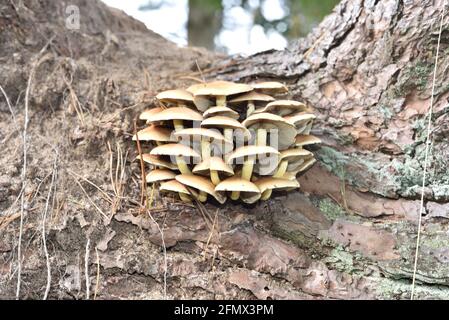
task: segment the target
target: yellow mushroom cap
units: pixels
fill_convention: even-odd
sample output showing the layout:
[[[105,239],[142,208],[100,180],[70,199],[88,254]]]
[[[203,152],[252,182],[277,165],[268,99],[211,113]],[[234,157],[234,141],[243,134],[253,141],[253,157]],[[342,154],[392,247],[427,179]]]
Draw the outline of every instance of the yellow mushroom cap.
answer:
[[[238,121],[234,119],[228,117],[222,116],[215,116],[204,119],[201,123],[201,127],[229,128],[232,129],[242,131],[244,135],[244,138],[248,140],[251,136],[251,134],[247,128]]]
[[[211,117],[214,116],[223,116],[237,120],[239,117],[239,113],[225,106],[213,106],[215,107],[211,107],[204,111],[203,116],[205,118]]]
[[[230,81],[212,81],[214,82],[196,84],[189,87],[187,90],[195,96],[199,95],[202,96],[228,96],[248,92],[254,89],[250,86],[245,84],[229,82]]]
[[[295,146],[303,146],[308,145],[317,144],[321,143],[321,141],[318,137],[311,135],[297,135],[295,139]]]
[[[307,127],[316,117],[315,115],[309,113],[303,112],[298,113],[292,116],[287,116],[283,118],[285,119],[294,125],[298,134],[302,134]]]
[[[226,197],[224,195],[220,194],[215,191],[215,185],[211,181],[204,177],[196,175],[185,174],[181,174],[176,176],[176,180],[181,183],[189,187],[194,188],[207,193],[215,198],[218,202],[222,204],[226,201]]]
[[[142,159],[143,161],[152,165],[167,168],[173,170],[177,170],[178,168],[176,164],[170,162],[160,158],[159,156],[148,154],[142,154]],[[136,158],[136,160],[140,160],[139,154]]]
[[[280,152],[272,147],[268,146],[248,145],[244,146],[242,146],[234,150],[230,156],[229,155],[229,160],[231,160],[247,156],[253,156],[263,154],[280,154]]]
[[[148,127],[137,132],[137,136],[136,138],[136,135],[133,136],[132,140],[137,140],[137,138],[138,137],[140,141],[155,141],[166,142],[175,141],[173,137],[171,135],[172,130],[160,126],[152,125]]]
[[[299,158],[303,158],[301,159],[307,158],[313,156],[313,155],[310,151],[300,148],[291,148],[293,149],[289,149],[281,151],[280,156],[280,160],[286,160],[290,161]]]
[[[185,101],[189,102],[193,102],[193,97],[191,93],[185,90],[181,89],[177,89],[173,90],[169,90],[161,92],[156,96],[157,99],[163,102],[185,102]]]
[[[254,91],[250,91],[252,92],[248,92],[230,100],[229,103],[236,103],[248,101],[262,101],[266,102],[275,100],[274,98],[268,95],[261,93],[256,92]]]
[[[316,159],[312,157],[312,158],[307,159],[301,164],[297,167],[295,169],[291,170],[295,175],[308,169],[316,162]]]
[[[208,174],[211,170],[225,173],[230,175],[234,175],[234,170],[229,165],[225,163],[223,159],[219,157],[211,157],[204,160],[200,163],[195,166],[192,171],[193,173],[202,174]]]
[[[196,151],[189,147],[182,144],[176,143],[168,143],[170,144],[166,144],[158,146],[152,149],[150,152],[151,155],[155,155],[176,156],[180,156],[197,158],[201,158],[201,156]]]
[[[146,181],[147,183],[151,183],[161,181],[174,179],[176,175],[173,171],[165,169],[155,169],[151,171],[146,175]]]
[[[250,84],[254,89],[263,92],[271,93],[271,94],[288,92],[288,88],[283,84],[279,82],[269,81],[265,82],[262,82]]]
[[[233,176],[219,183],[215,188],[216,192],[222,193],[227,191],[232,192],[240,192],[240,195],[243,201],[250,204],[255,202],[260,199],[261,193],[258,187],[252,182],[241,178],[237,176]]]
[[[261,193],[262,193],[267,190],[275,190],[273,189],[282,190],[294,188],[298,188],[300,187],[299,182],[295,179],[296,180],[292,180],[281,178],[265,177],[258,179],[255,183],[256,185],[259,189]]]
[[[258,109],[255,110],[254,113],[269,112],[276,114],[280,116],[284,116],[292,114],[296,112],[300,112],[305,111],[307,110],[307,106],[304,103],[292,100],[277,100],[267,104],[265,107]]]
[[[177,120],[198,121],[203,121],[203,116],[199,113],[189,108],[185,107],[173,107],[171,108],[163,109],[163,110],[151,116],[147,120],[151,122],[162,121]]]
[[[174,135],[176,137],[204,137],[219,141],[219,142],[224,141],[227,143],[233,143],[230,141],[226,140],[224,136],[217,130],[202,128],[186,128],[188,129],[183,129],[175,132]]]
[[[186,194],[190,194],[189,190],[187,189],[185,185],[176,180],[171,180],[169,181],[168,181],[161,183],[159,190],[162,191],[167,191],[181,193]]]
[[[160,107],[156,107],[154,108],[148,109],[141,113],[139,117],[140,120],[146,120],[151,119],[154,115],[155,114],[163,110],[164,109]]]
[[[277,129],[278,131],[278,148],[282,150],[289,147],[294,143],[297,132],[295,126],[280,116],[269,113],[255,113],[246,118],[242,123],[245,127],[255,129],[253,130],[262,129],[270,130]]]

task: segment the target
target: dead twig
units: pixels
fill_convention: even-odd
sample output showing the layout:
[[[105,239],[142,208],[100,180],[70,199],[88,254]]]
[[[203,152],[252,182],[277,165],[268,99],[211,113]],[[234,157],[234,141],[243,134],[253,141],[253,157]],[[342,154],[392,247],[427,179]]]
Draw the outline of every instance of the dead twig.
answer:
[[[58,153],[55,149],[55,156],[51,181],[47,197],[42,219],[42,236],[44,252],[46,260],[47,274],[47,282],[43,300],[47,299],[51,286],[51,267],[50,262],[49,255],[46,242],[46,228],[45,230],[46,225],[48,209],[53,187],[56,179],[57,167],[58,157]]]
[[[89,263],[89,258],[90,242],[90,238],[88,238],[87,241],[85,251],[85,275],[86,293],[86,300],[89,300],[90,296],[90,283],[88,267]]]
[[[51,55],[42,55],[46,50],[48,46],[54,38],[54,35],[45,45],[40,51],[36,57],[32,65],[30,73],[28,78],[26,92],[25,94],[24,123],[22,135],[23,141],[23,162],[21,178],[22,178],[22,189],[24,190],[21,197],[20,223],[19,226],[18,251],[18,270],[16,292],[16,299],[19,299],[20,295],[21,278],[22,264],[22,258],[21,248],[23,228],[25,205],[26,174],[27,172],[27,134],[29,118],[29,103],[32,84],[36,70],[42,63],[50,59]]]
[[[94,295],[94,300],[96,300],[97,295],[99,286],[100,272],[100,267],[99,256],[97,247],[95,247],[96,258],[97,270],[96,281]]]

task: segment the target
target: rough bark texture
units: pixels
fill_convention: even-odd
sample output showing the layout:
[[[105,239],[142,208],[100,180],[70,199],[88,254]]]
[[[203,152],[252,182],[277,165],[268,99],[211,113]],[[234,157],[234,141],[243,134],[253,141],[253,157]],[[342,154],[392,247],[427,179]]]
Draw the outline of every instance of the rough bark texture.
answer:
[[[124,298],[139,299],[164,297],[164,273],[166,277],[168,298],[350,299],[371,298],[409,299],[416,236],[425,142],[425,115],[428,110],[441,1],[343,1],[311,34],[282,52],[270,51],[246,58],[227,58],[197,49],[180,49],[148,30],[140,23],[95,1],[71,1],[81,8],[81,29],[73,32],[65,28],[65,4],[48,0],[23,3],[4,2],[0,4],[0,83],[9,97],[19,128],[15,126],[4,98],[0,98],[0,140],[3,148],[0,162],[0,298],[14,298],[17,276],[18,217],[20,213],[21,169],[23,164],[21,128],[24,118],[24,94],[31,69],[37,65],[31,84],[25,219],[23,233],[21,298],[42,298],[45,289],[47,269],[42,242],[42,216],[49,190],[52,194],[46,231],[52,278],[49,298],[86,298],[86,273],[92,298],[95,291],[97,299]],[[133,160],[137,152],[130,140],[134,119],[152,100],[152,95],[159,90],[191,83],[182,75],[195,75],[197,61],[207,78],[223,78],[244,81],[267,79],[287,81],[293,98],[305,100],[314,107],[318,118],[314,131],[325,143],[316,151],[320,161],[300,178],[301,190],[252,207],[228,203],[222,207],[209,203],[203,208],[181,205],[154,192],[153,216],[163,231],[167,262],[166,273],[160,228],[146,215],[137,215],[140,195],[138,164]],[[425,216],[418,265],[417,298],[449,298],[449,270],[449,194],[448,151],[449,113],[448,100],[449,32],[447,16],[443,30],[436,84],[430,175],[426,188]],[[123,176],[114,188],[115,170],[121,151],[128,154]],[[50,190],[50,182],[53,169],[54,147],[58,149],[59,157],[55,192]],[[85,268],[86,246],[89,241],[87,272]]]

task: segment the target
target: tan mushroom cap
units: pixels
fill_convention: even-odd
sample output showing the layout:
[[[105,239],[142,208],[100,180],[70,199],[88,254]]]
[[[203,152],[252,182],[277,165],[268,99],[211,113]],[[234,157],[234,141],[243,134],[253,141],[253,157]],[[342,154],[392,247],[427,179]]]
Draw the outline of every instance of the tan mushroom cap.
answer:
[[[160,158],[161,157],[149,154],[142,154],[142,159],[143,161],[152,165],[167,168],[172,170],[176,170],[178,169],[177,165],[173,163]],[[136,160],[140,160],[139,154],[136,158]]]
[[[168,143],[170,144],[166,144],[158,146],[152,149],[150,152],[151,155],[178,156],[190,157],[197,158],[201,158],[200,154],[191,148],[182,144],[176,143]]]
[[[242,146],[234,150],[230,155],[228,161],[228,163],[232,162],[232,160],[240,158],[249,156],[253,156],[269,154],[274,154],[278,155],[280,154],[278,150],[274,149],[273,147],[267,146],[248,145],[246,146]]]
[[[248,92],[253,90],[253,88],[247,84],[235,83],[227,81],[212,81],[214,82],[195,84],[186,89],[195,96],[228,96]]]
[[[261,193],[258,187],[252,182],[241,178],[237,176],[233,176],[219,183],[215,188],[216,191],[220,193],[229,192],[240,192],[241,199],[246,203],[250,204],[255,202],[260,199]]]
[[[298,134],[302,134],[310,123],[316,118],[316,116],[312,114],[304,112],[302,112],[292,116],[288,116],[284,117],[284,118],[295,126]]]
[[[300,172],[302,172],[310,168],[316,161],[316,159],[312,157],[312,158],[307,159],[299,166],[293,170],[290,171],[295,174],[295,176]]]
[[[161,92],[157,95],[156,96],[157,99],[163,102],[193,102],[193,95],[189,92],[185,90],[181,89],[177,89],[173,90],[169,90]]]
[[[163,110],[164,109],[160,107],[156,107],[154,108],[148,109],[144,111],[139,115],[139,119],[142,120],[148,120],[152,118],[155,114]]]
[[[307,110],[307,106],[304,103],[292,100],[277,100],[267,104],[264,108],[257,109],[253,112],[255,113],[270,112],[276,114],[280,116],[284,116],[292,114],[296,112],[302,112]]]
[[[185,107],[171,107],[154,114],[146,120],[152,122],[163,121],[176,120],[199,121],[203,121],[203,116],[199,113],[189,108]]]
[[[183,129],[176,132],[174,134],[175,137],[206,137],[215,140],[219,142],[224,142],[230,144],[232,144],[232,142],[228,140],[217,130],[210,129],[204,128],[186,128],[188,129]]]
[[[251,115],[246,119],[242,123],[245,127],[250,128],[257,130],[262,128],[267,130],[278,129],[278,146],[280,150],[284,149],[288,147],[294,143],[297,132],[295,126],[283,118],[279,116],[269,113],[259,113]]]
[[[295,139],[295,146],[302,146],[300,147],[307,145],[317,144],[321,143],[321,139],[318,138],[318,137],[311,135],[297,135]]]
[[[172,171],[167,169],[155,169],[151,171],[146,175],[146,182],[149,183],[157,182],[161,181],[170,180],[174,179],[176,175],[177,174]]]
[[[181,193],[189,195],[190,193],[186,186],[176,180],[171,180],[169,181],[168,181],[161,183],[159,190],[162,191],[167,191]]]
[[[208,118],[204,119],[201,123],[201,127],[230,128],[230,129],[239,130],[243,132],[245,140],[246,139],[250,139],[251,135],[249,131],[243,124],[236,120],[228,117],[222,116],[215,116]]]
[[[279,82],[269,81],[265,82],[262,82],[250,84],[253,88],[257,90],[262,92],[273,93],[283,93],[288,92],[288,88],[283,84]]]
[[[275,190],[273,189],[282,190],[289,190],[292,188],[299,188],[300,186],[299,182],[295,179],[296,180],[292,180],[281,178],[265,177],[258,179],[255,183],[256,185],[259,189],[261,193],[262,193],[267,190]]]
[[[313,155],[314,154],[307,150],[300,148],[291,148],[293,149],[289,149],[281,151],[280,156],[280,160],[294,161],[294,159],[300,158],[304,159],[313,156]]]
[[[251,101],[261,101],[266,102],[275,100],[274,98],[268,95],[262,93],[254,92],[256,91],[252,91],[241,95],[229,101],[230,104],[242,102]]]
[[[138,136],[140,141],[153,141],[168,142],[175,141],[173,137],[171,135],[172,130],[162,127],[154,125],[152,125],[148,127],[137,132],[137,136],[135,134],[132,139],[132,140],[136,141]]]
[[[290,149],[282,151],[280,155],[280,160],[288,160],[287,171],[294,171],[301,165],[306,161],[311,158],[313,158],[313,153],[307,150],[300,148],[292,148],[294,149]]]
[[[196,175],[185,174],[181,174],[176,176],[176,180],[181,183],[189,187],[191,187],[207,193],[215,198],[218,202],[222,204],[226,201],[226,197],[224,195],[220,194],[215,191],[215,185],[211,181],[204,177]]]
[[[203,116],[205,118],[211,117],[214,116],[223,116],[237,120],[239,117],[239,113],[225,106],[213,106],[215,107],[211,107],[204,111]]]
[[[195,166],[192,171],[193,173],[202,174],[208,174],[211,170],[225,173],[230,175],[234,175],[234,170],[229,165],[225,163],[223,159],[219,157],[211,157],[204,160],[200,163]]]

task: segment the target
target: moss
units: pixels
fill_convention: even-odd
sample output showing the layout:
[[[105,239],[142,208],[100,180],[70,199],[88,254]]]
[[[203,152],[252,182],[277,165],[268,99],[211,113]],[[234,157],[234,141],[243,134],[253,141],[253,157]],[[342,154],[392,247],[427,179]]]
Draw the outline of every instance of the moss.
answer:
[[[379,108],[379,110],[384,117],[384,118],[389,120],[393,117],[394,113],[386,106],[384,105],[380,105]]]
[[[350,158],[342,153],[337,151],[334,149],[329,147],[323,146],[317,152],[317,156],[323,165],[330,171],[335,174],[341,179],[345,179],[345,167],[348,162]]]
[[[429,79],[429,75],[433,68],[433,64],[424,61],[420,61],[414,65],[404,69],[401,74],[396,85],[393,90],[393,97],[404,97],[413,90],[416,89],[419,91],[424,91],[427,85]]]
[[[411,282],[408,280],[399,279],[397,280],[386,278],[381,278],[379,282],[377,282],[375,286],[377,295],[381,298],[386,299],[410,299],[411,293]],[[449,291],[447,287],[443,286],[437,286],[415,285],[415,299],[442,299],[446,300],[449,299]]]
[[[330,220],[334,221],[338,218],[343,217],[346,215],[346,211],[340,206],[330,199],[329,198],[325,198],[321,200],[320,200],[318,204],[318,206],[321,212],[323,212],[326,217]]]

